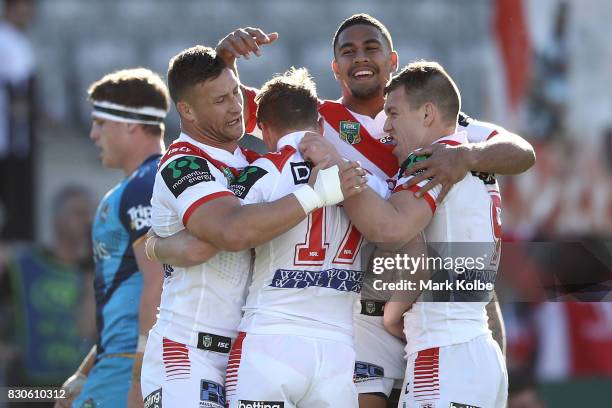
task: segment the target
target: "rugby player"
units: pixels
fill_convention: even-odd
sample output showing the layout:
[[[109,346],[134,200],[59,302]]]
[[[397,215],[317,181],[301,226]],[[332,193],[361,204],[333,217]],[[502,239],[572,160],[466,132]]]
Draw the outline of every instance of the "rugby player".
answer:
[[[340,207],[326,207],[317,211],[287,232],[256,248],[253,277],[239,329],[240,333],[230,356],[226,382],[229,407],[255,406],[314,407],[358,407],[357,394],[353,382],[354,360],[353,337],[353,310],[358,299],[363,277],[359,253],[363,238],[351,224]],[[319,119],[315,86],[305,69],[290,71],[267,82],[258,95],[257,120],[270,153],[257,160],[244,170],[242,179],[230,187],[246,204],[270,201],[294,191],[309,180],[309,166],[298,150],[298,144],[307,131],[322,133],[323,122]],[[380,182],[376,187],[383,196],[389,191],[385,182]],[[359,178],[366,173],[353,172],[349,168],[348,177]]]
[[[77,371],[64,385],[70,398],[58,401],[58,406],[66,406],[74,399],[73,407],[122,406],[143,406],[140,391],[140,370],[146,337],[155,320],[156,307],[159,303],[162,281],[162,269],[160,264],[146,258],[144,237],[150,227],[151,197],[156,169],[163,149],[164,120],[169,108],[168,90],[159,76],[148,69],[139,68],[118,71],[105,76],[91,85],[88,92],[93,107],[90,137],[100,149],[101,162],[105,167],[121,169],[126,177],[105,195],[98,207],[92,230],[94,259],[96,264],[95,289],[97,314],[98,342],[92,349]]]
[[[387,249],[398,248],[412,240],[423,231],[425,243],[435,246],[439,258],[479,257],[485,261],[468,274],[458,268],[445,271],[438,268],[431,280],[442,283],[442,291],[431,290],[413,302],[401,301],[387,302],[384,314],[385,327],[396,336],[406,338],[407,365],[402,395],[398,406],[407,408],[460,406],[501,408],[506,404],[508,379],[502,350],[492,337],[485,308],[492,295],[500,248],[498,244],[501,237],[501,199],[495,178],[481,176],[477,173],[469,173],[452,187],[445,200],[439,202],[440,185],[426,192],[422,200],[411,194],[417,189],[408,182],[415,176],[403,174],[403,168],[418,160],[422,149],[431,144],[459,145],[467,142],[467,132],[458,129],[457,120],[461,103],[459,91],[451,78],[438,63],[421,61],[410,64],[391,80],[385,90],[387,97],[384,108],[387,115],[385,130],[397,142],[393,152],[402,163],[392,195],[386,200],[367,188],[363,193],[345,200],[344,206],[351,220],[367,239]],[[471,290],[469,284],[490,283],[487,289]],[[456,243],[471,243],[462,247]],[[416,291],[423,288],[420,281]],[[310,157],[316,164],[318,157]]]
[[[385,85],[398,66],[398,55],[394,50],[391,36],[384,25],[367,14],[357,14],[343,21],[334,35],[332,68],[342,90],[342,98],[337,101],[321,101],[319,111],[325,122],[324,135],[345,158],[359,161],[367,171],[384,178],[393,178],[400,165],[392,152],[394,144],[383,129],[386,116],[383,110]],[[467,132],[469,143],[456,146],[438,144],[424,148],[423,153],[431,156],[413,165],[410,172],[421,172],[408,183],[417,186],[422,180],[429,180],[414,194],[418,196],[440,184],[441,190],[437,197],[440,203],[453,184],[462,179],[469,170],[505,174],[517,174],[525,171],[535,163],[534,151],[528,142],[498,126],[474,120],[461,113],[457,124]],[[403,379],[403,342],[387,333],[383,328],[382,311],[386,299],[372,287],[372,280],[366,276],[362,293],[362,313],[356,316],[355,343],[358,362],[355,373],[362,407],[384,407],[394,383]],[[277,41],[278,33],[267,34],[255,27],[235,30],[219,42],[217,50],[229,66],[236,68],[236,58],[254,53],[261,56],[261,46]],[[503,348],[505,342],[501,317],[496,302],[491,302],[489,309],[494,336]],[[255,90],[245,88],[244,92],[249,103],[245,104],[245,117],[253,125]],[[302,142],[304,153],[315,148],[320,139],[306,136]]]
[[[221,408],[225,406],[225,372],[231,344],[236,336],[251,266],[251,248],[267,242],[298,224],[317,209],[340,202],[344,197],[360,192],[361,178],[354,178],[355,185],[347,184],[341,189],[337,166],[318,171],[309,184],[303,184],[268,203],[243,205],[229,188],[243,179],[238,170],[246,167],[251,153],[238,147],[237,143],[244,133],[242,106],[243,100],[238,79],[210,47],[196,46],[181,52],[170,61],[168,79],[170,93],[181,119],[181,135],[172,144],[162,159],[155,180],[152,201],[152,228],[157,236],[166,237],[186,230],[197,238],[210,244],[209,260],[204,264],[192,266],[167,265],[158,319],[151,331],[146,347],[141,380],[145,405],[158,404],[167,407],[201,406]],[[155,257],[155,236],[150,239],[151,257]],[[247,169],[244,178],[254,177]],[[345,168],[357,167],[354,162]]]

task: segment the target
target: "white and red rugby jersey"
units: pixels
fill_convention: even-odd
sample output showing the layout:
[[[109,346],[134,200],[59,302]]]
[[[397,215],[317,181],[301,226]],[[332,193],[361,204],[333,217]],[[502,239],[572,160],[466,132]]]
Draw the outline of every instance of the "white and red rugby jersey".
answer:
[[[457,279],[468,281],[479,280],[484,283],[490,282],[494,283],[499,259],[501,232],[501,199],[496,181],[493,176],[468,173],[465,178],[453,186],[442,203],[437,204],[436,199],[442,187],[437,186],[425,193],[425,197],[433,213],[433,218],[424,231],[425,241],[440,251],[436,256],[444,260],[452,258],[457,266],[466,261],[458,258],[473,258],[465,264],[467,270],[457,275]],[[469,291],[458,294],[449,301],[441,301],[434,291],[433,299],[420,297],[404,315],[404,326],[407,337],[406,355],[430,348],[466,342],[482,334],[489,333],[487,315],[485,309],[487,302],[480,301],[481,297],[490,295],[492,291],[484,290],[478,293]],[[467,132],[460,132],[440,139],[434,142],[455,145],[467,142]],[[398,174],[399,179],[392,194],[408,189],[405,184],[414,176],[404,177]],[[414,153],[407,160],[416,160]],[[450,245],[440,245],[436,243],[453,243]],[[415,191],[417,187],[412,187],[408,190]],[[427,184],[425,179],[419,186]]]
[[[256,248],[254,272],[239,330],[255,334],[275,334],[298,335],[340,341],[352,345],[353,333],[353,315],[362,285],[362,273],[359,252],[363,240],[361,234],[352,225],[340,206],[331,206],[316,210],[300,223],[287,232]],[[305,132],[296,132],[283,136],[278,143],[279,150],[262,156],[243,171],[243,176],[229,187],[246,204],[272,201],[291,193],[307,182],[310,175],[310,167],[296,148]],[[374,189],[387,189],[385,184],[371,184]]]
[[[222,251],[203,264],[185,268],[166,265],[158,319],[153,329],[160,335],[181,343],[197,346],[199,332],[209,333],[230,337],[236,337],[252,261],[251,250],[237,252]],[[227,188],[229,184],[248,163],[245,150],[238,148],[233,153],[198,142],[182,133],[172,144],[162,159],[156,176],[152,199],[152,228],[158,236],[166,237],[184,229],[190,216],[197,207],[218,197],[234,194]]]
[[[324,135],[344,158],[360,162],[362,167],[384,180],[393,178],[397,173],[399,166],[396,158],[392,153],[394,145],[384,130],[384,124],[386,120],[386,114],[383,110],[377,114],[375,118],[353,112],[345,106],[341,98],[335,101],[325,100],[319,100],[319,113],[324,120]],[[496,125],[475,120],[460,112],[458,120],[458,131],[466,131],[468,143],[477,143],[487,140],[496,135],[508,131]],[[256,90],[252,88],[245,88],[246,100],[249,107],[249,117],[245,119],[247,132],[253,132],[256,126],[256,112],[257,106],[255,102]]]

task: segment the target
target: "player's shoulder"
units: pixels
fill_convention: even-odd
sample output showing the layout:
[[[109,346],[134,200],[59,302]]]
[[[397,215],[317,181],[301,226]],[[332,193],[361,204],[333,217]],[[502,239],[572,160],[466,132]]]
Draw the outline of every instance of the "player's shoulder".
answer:
[[[462,112],[460,112],[458,119],[459,130],[467,131],[469,142],[477,142],[487,140],[496,135],[505,131],[505,129],[499,125],[475,119]]]
[[[250,164],[269,170],[267,171],[275,171],[281,173],[285,167],[294,156],[299,155],[297,150],[294,146],[287,145],[276,151],[266,153]]]

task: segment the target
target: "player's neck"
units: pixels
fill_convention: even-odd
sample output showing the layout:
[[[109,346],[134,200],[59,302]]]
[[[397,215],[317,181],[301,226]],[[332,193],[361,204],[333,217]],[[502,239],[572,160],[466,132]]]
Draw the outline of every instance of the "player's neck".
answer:
[[[189,123],[181,123],[181,132],[185,134],[190,137],[196,141],[209,146],[228,151],[228,152],[233,153],[237,149],[238,145],[238,141],[229,141],[225,140],[221,141],[214,138],[205,133],[198,128],[190,125]]]
[[[135,149],[131,151],[127,158],[125,160],[122,169],[126,177],[130,175],[143,164],[145,160],[154,155],[161,154],[164,149],[163,139],[157,140],[151,137],[151,140],[141,144],[135,143]]]
[[[344,92],[342,103],[351,111],[359,114],[368,116],[374,118],[383,110],[384,104],[384,95],[377,96],[369,99],[363,99],[357,98],[351,95]]]

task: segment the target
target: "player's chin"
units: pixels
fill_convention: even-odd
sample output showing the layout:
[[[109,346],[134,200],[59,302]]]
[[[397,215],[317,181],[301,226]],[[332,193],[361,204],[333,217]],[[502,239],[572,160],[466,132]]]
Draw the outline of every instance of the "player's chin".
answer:
[[[367,81],[365,81],[362,83],[356,83],[354,82],[350,84],[350,88],[353,95],[358,98],[363,99],[371,98],[377,96],[382,89],[382,87],[379,81],[375,79]]]
[[[243,126],[226,126],[226,130],[225,134],[232,140],[237,140],[241,139],[245,132],[245,127]]]

